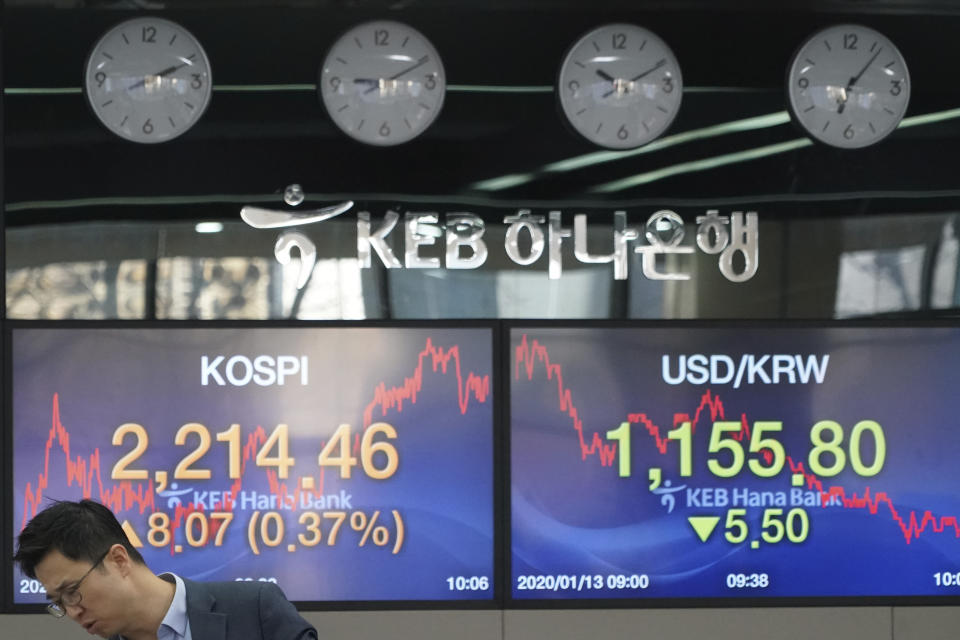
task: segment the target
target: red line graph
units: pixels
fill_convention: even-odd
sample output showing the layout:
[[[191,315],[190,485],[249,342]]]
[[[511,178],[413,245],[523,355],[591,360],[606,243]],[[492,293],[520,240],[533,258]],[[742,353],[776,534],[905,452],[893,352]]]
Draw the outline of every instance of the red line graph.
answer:
[[[70,434],[61,417],[59,393],[54,393],[52,400],[51,425],[47,435],[42,470],[38,473],[35,484],[29,481],[25,485],[21,530],[36,513],[48,488],[52,454],[58,450],[63,453],[67,486],[77,485],[84,498],[94,497],[118,514],[136,508],[141,514],[158,509],[156,487],[153,479],[141,480],[124,480],[105,486],[102,475],[100,447],[95,448],[90,456],[76,455],[71,451]],[[362,430],[370,426],[374,415],[386,416],[390,411],[402,412],[406,403],[415,404],[423,389],[425,368],[430,367],[433,372],[455,377],[457,388],[457,405],[461,415],[465,415],[473,402],[485,403],[490,395],[490,374],[481,375],[471,371],[464,373],[458,344],[448,348],[435,345],[428,337],[424,347],[419,353],[411,375],[393,387],[382,381],[375,386],[371,400],[364,409]],[[217,506],[231,512],[242,487],[247,466],[269,437],[263,426],[258,426],[247,434],[242,448],[240,474],[231,484],[229,492]],[[324,493],[324,475],[322,467],[312,489],[303,489],[303,478],[294,479],[291,488],[279,478],[276,469],[265,469],[270,491],[283,504],[291,497],[299,505],[302,493],[309,492],[318,497]],[[185,506],[176,505],[171,522],[171,529],[175,532],[192,511],[204,511],[204,506],[189,503]],[[353,446],[359,448],[360,437],[358,433]],[[171,553],[176,535],[171,535]],[[318,452],[324,443],[319,442]]]
[[[907,544],[928,530],[939,533],[952,528],[956,537],[960,539],[960,523],[955,516],[936,516],[928,509],[920,515],[913,509],[906,516],[899,512],[886,492],[875,492],[868,486],[859,497],[855,491],[847,496],[847,490],[840,486],[825,487],[822,481],[805,469],[803,462],[796,462],[788,455],[786,461],[792,473],[803,473],[806,488],[819,491],[823,509],[836,500],[846,509],[865,509],[875,516],[883,505],[900,528]],[[582,461],[595,454],[603,466],[612,466],[616,459],[617,447],[616,441],[606,443],[599,432],[594,432],[592,437],[585,436],[583,422],[574,403],[572,390],[563,383],[563,365],[551,361],[547,347],[535,339],[529,341],[525,333],[514,351],[514,378],[519,379],[524,372],[528,381],[532,381],[539,365],[544,369],[547,379],[556,381],[558,408],[569,416],[578,438]],[[694,434],[701,419],[709,411],[710,422],[725,419],[724,406],[721,400],[708,389],[701,397],[699,405],[692,413],[674,413],[673,428],[686,422],[691,422],[691,430]],[[627,413],[627,422],[642,425],[660,454],[666,454],[670,440],[656,423],[644,413]],[[741,430],[731,436],[740,441],[750,439],[750,424],[745,413],[740,418]],[[770,451],[761,451],[768,463],[772,459]]]

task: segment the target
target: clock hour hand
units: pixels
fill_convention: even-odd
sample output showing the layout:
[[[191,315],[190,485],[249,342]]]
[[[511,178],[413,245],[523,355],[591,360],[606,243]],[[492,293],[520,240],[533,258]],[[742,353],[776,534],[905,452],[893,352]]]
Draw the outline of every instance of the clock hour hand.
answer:
[[[600,69],[596,69],[596,74],[603,79],[609,82],[613,85],[613,88],[602,95],[602,98],[606,98],[616,91],[617,87],[617,80],[604,71]]]
[[[628,82],[632,83],[652,73],[666,64],[666,59],[660,59],[653,67],[631,78]],[[615,92],[618,88],[615,79],[604,74],[599,70],[597,72],[601,77],[605,77],[614,83],[614,88],[603,95],[604,98]]]
[[[596,69],[596,74],[600,77],[612,83],[616,79],[607,73],[600,69]]]
[[[844,91],[843,97],[837,99],[837,113],[840,114],[844,113],[846,103],[848,98],[848,94],[847,91]]]

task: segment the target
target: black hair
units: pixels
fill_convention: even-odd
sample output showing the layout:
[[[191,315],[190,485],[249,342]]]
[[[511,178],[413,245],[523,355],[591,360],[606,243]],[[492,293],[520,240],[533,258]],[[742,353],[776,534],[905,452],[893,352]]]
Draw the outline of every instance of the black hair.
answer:
[[[18,547],[13,559],[19,564],[23,574],[36,579],[35,568],[48,553],[55,550],[72,560],[85,560],[95,564],[115,544],[122,544],[133,561],[140,564],[145,564],[141,554],[133,547],[112,511],[103,505],[88,498],[78,502],[57,501],[37,514],[24,528],[18,537]]]

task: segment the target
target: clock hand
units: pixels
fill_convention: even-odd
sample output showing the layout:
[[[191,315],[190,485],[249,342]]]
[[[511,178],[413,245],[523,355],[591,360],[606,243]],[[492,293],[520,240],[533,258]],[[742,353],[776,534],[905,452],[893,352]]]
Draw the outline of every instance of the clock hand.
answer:
[[[429,59],[429,55],[425,55],[420,58],[416,64],[394,75],[389,78],[390,80],[394,80],[405,74],[410,72],[426,63]]]
[[[837,98],[837,113],[843,113],[843,110],[847,108],[847,99],[849,95],[845,89],[843,95],[843,99]]]
[[[424,64],[429,60],[429,55],[423,55],[417,62],[417,63],[387,78],[387,80],[395,80],[404,75],[418,68]],[[376,83],[363,93],[368,93],[379,87],[379,83]]]
[[[847,86],[848,91],[852,89],[854,84],[856,83],[877,57],[884,47],[881,47],[869,60],[863,68],[857,74],[857,75],[851,78]]]
[[[605,98],[609,96],[618,90],[617,82],[615,81],[614,80],[614,85],[612,89],[602,94],[602,98]]]
[[[192,64],[192,62],[186,62],[178,65],[173,65],[157,73],[146,76],[141,80],[127,88],[128,91],[138,88],[145,85],[148,78],[161,78],[168,75],[181,68]]]
[[[637,75],[630,79],[631,82],[635,82],[635,81],[640,79],[653,72],[666,64],[666,59],[661,59],[651,68],[644,72]]]
[[[596,69],[596,74],[613,85],[613,88],[602,95],[602,99],[607,97],[616,91],[616,79],[607,73],[600,69]]]
[[[596,74],[602,78],[610,82],[614,82],[615,78],[611,76],[607,73],[600,69],[596,69]]]
[[[630,79],[629,82],[634,82],[652,73],[666,64],[666,59],[660,59],[654,66]],[[614,78],[606,76],[615,85],[614,89],[607,92],[601,96],[604,98],[610,95],[617,90]],[[596,72],[603,77],[606,75],[599,70]]]
[[[838,113],[843,113],[848,97],[849,92],[853,89],[853,87],[860,78],[874,61],[883,49],[883,47],[879,48],[859,72],[855,76],[851,77],[845,89],[844,97],[842,101],[839,100]]]

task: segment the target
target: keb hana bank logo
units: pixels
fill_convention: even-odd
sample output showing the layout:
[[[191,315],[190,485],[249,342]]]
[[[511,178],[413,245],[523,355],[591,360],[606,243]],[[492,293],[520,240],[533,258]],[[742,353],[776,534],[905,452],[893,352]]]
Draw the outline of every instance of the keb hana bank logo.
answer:
[[[639,256],[640,269],[646,278],[654,280],[684,281],[691,279],[680,258],[668,261],[668,256],[688,256],[698,251],[716,257],[719,271],[729,281],[739,283],[752,279],[759,267],[759,226],[756,212],[733,211],[723,216],[717,208],[696,216],[696,237],[689,242],[684,218],[669,208],[651,212],[642,226],[633,226],[626,210],[614,210],[609,252],[596,253],[596,248],[588,248],[588,236],[595,241],[597,225],[589,223],[587,213],[574,213],[572,227],[564,226],[564,211],[556,209],[542,212],[521,208],[502,216],[503,252],[516,266],[531,267],[546,260],[548,279],[559,279],[563,274],[565,245],[573,244],[573,259],[582,264],[612,264],[614,280],[628,280],[632,256]],[[356,253],[361,268],[371,269],[375,258],[386,269],[478,269],[486,263],[491,251],[488,239],[488,226],[483,217],[471,211],[409,211],[402,214],[389,208],[380,217],[363,210],[356,213]],[[280,210],[244,205],[240,216],[248,225],[261,230],[315,225],[354,209],[352,200],[335,205],[311,210],[286,209]],[[274,245],[275,258],[282,264],[290,264],[295,248],[301,257],[297,289],[305,287],[317,260],[317,246],[303,231],[281,231]],[[289,185],[283,194],[284,203],[297,208],[306,198],[299,185]]]

